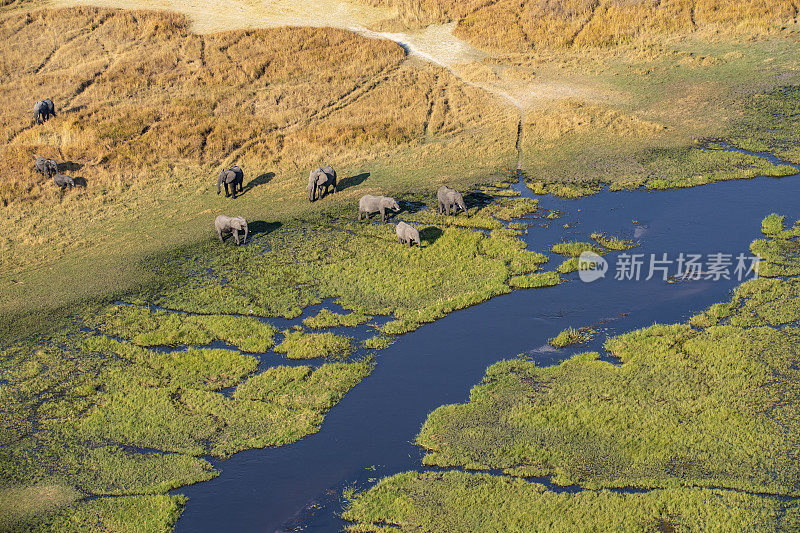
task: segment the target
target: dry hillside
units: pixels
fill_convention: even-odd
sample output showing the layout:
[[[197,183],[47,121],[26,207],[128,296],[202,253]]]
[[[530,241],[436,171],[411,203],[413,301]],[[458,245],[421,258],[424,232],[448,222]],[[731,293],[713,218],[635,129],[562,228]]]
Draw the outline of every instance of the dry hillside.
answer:
[[[420,26],[434,23],[457,22],[456,34],[477,46],[492,49],[520,51],[550,47],[606,45],[621,43],[638,37],[677,32],[717,32],[722,31],[745,32],[750,36],[775,30],[788,23],[797,23],[800,4],[795,0],[556,0],[549,1],[541,0],[363,0],[373,5],[386,6],[396,10],[398,19],[402,24]]]

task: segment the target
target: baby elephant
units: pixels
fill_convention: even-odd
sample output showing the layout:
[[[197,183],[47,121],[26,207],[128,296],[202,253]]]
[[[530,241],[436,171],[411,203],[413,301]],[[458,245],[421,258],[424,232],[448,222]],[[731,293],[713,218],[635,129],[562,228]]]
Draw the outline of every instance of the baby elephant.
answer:
[[[58,173],[58,166],[56,160],[46,158],[36,155],[34,165],[36,171],[48,177],[48,178]]]
[[[238,232],[244,230],[244,238],[242,242],[246,242],[248,232],[248,228],[246,219],[242,217],[228,217],[220,214],[215,220],[214,224],[221,244],[223,241],[223,233],[231,233],[237,246],[240,244]]]
[[[309,176],[308,188],[308,197],[310,202],[321,199],[328,194],[329,187],[332,187],[332,193],[337,193],[337,175],[334,169],[330,165],[323,168],[319,168],[312,171]]]
[[[362,221],[362,214],[365,214],[368,221],[370,214],[379,211],[381,214],[381,220],[385,223],[385,214],[387,209],[391,209],[395,212],[399,212],[400,208],[396,201],[393,198],[381,196],[364,195],[359,202],[359,221]]]
[[[396,233],[401,244],[407,244],[410,248],[412,241],[416,243],[419,248],[420,246],[420,240],[419,231],[411,225],[401,221],[396,225]]]
[[[224,183],[225,192],[225,196],[229,197],[231,193],[229,193],[229,185],[231,186],[233,199],[234,197],[235,199],[237,191],[242,192],[243,190],[243,178],[244,176],[243,171],[238,165],[230,168],[222,170],[219,175],[217,184],[218,186],[217,194],[219,195],[221,191],[221,187]]]
[[[69,176],[62,174],[55,174],[53,178],[54,183],[61,188],[62,192],[68,186],[71,190],[75,185],[73,178]]]
[[[42,100],[36,103],[34,107],[34,122],[37,124],[42,124],[52,116],[56,116],[55,107],[52,100],[48,99]]]
[[[464,202],[463,196],[455,190],[446,186],[442,186],[437,193],[439,215],[446,211],[446,215],[450,215],[451,207],[453,212],[452,214],[456,215],[459,208],[461,208],[469,218],[469,214]]]

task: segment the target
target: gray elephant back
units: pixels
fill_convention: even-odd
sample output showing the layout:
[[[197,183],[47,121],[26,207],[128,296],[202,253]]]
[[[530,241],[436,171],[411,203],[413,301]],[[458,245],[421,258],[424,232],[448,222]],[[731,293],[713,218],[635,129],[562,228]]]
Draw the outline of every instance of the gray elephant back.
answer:
[[[36,156],[34,164],[36,170],[44,174],[56,174],[58,171],[58,165],[56,161],[52,159],[41,157],[43,156]]]
[[[55,184],[60,187],[66,187],[64,186],[74,187],[74,179],[69,176],[62,174],[55,174],[53,178]]]
[[[396,229],[396,233],[398,237],[402,241],[415,241],[419,246],[420,240],[419,231],[413,226],[403,221],[402,221],[397,224]]]
[[[377,209],[380,204],[380,201],[385,197],[381,196],[365,195],[360,198],[359,202],[359,206],[363,209],[364,208],[372,208]]]

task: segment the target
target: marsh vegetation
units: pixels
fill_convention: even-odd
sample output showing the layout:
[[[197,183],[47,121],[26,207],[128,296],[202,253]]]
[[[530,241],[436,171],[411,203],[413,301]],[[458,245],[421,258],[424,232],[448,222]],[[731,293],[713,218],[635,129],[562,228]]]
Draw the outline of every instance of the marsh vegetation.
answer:
[[[766,239],[753,241],[753,249],[769,247],[761,278],[743,283],[729,302],[714,305],[685,324],[658,325],[607,339],[605,347],[621,364],[603,361],[597,352],[580,353],[558,365],[543,368],[521,357],[492,365],[466,404],[442,406],[429,416],[416,439],[427,451],[423,465],[470,470],[502,470],[505,476],[472,474],[466,471],[399,474],[352,498],[344,517],[355,522],[354,531],[380,530],[383,523],[397,524],[403,530],[431,528],[432,520],[446,520],[449,529],[461,530],[501,520],[503,530],[537,529],[556,507],[564,505],[582,521],[604,528],[619,516],[650,529],[665,521],[675,528],[697,529],[700,514],[706,527],[746,531],[750,526],[778,530],[796,527],[798,470],[795,454],[798,444],[794,428],[798,420],[797,329],[797,280],[782,278],[786,271],[774,265],[797,264],[799,224],[785,230],[775,214],[764,220]],[[577,490],[564,493],[523,479],[546,477],[557,486],[578,486]],[[651,489],[641,494],[628,488]],[[704,500],[720,507],[709,508]]]
[[[0,528],[34,527],[45,530],[169,530],[187,500],[168,491],[219,475],[210,461],[247,449],[289,444],[319,430],[326,412],[373,370],[379,351],[421,325],[515,289],[556,286],[575,268],[581,251],[623,250],[634,243],[597,232],[590,242],[561,242],[549,250],[569,258],[556,271],[543,269],[548,256],[527,248],[522,238],[533,218],[556,217],[508,186],[509,168],[520,168],[533,192],[569,198],[638,187],[656,190],[796,172],[791,165],[725,149],[710,138],[798,163],[798,114],[796,9],[781,0],[717,10],[715,4],[550,5],[391,1],[397,20],[370,16],[375,29],[455,21],[455,34],[485,49],[461,65],[420,61],[395,43],[333,28],[292,27],[244,29],[234,15],[202,29],[177,13],[81,8],[48,9],[27,1],[0,7],[0,124],[3,128],[0,221],[0,350]],[[346,516],[367,531],[392,523],[429,529],[442,511],[455,529],[473,530],[478,520],[525,529],[545,513],[564,512],[574,521],[628,518],[634,524],[690,527],[703,517],[725,529],[731,524],[790,527],[798,518],[792,503],[722,488],[777,494],[796,493],[795,382],[795,280],[764,279],[741,286],[731,302],[714,306],[685,325],[659,326],[611,339],[606,347],[625,363],[616,367],[586,353],[550,369],[517,359],[496,364],[464,405],[442,407],[432,414],[419,436],[431,465],[504,470],[513,477],[462,473],[400,475],[355,498]],[[752,249],[766,258],[761,275],[788,276],[800,273],[795,256],[799,230],[775,214]],[[357,198],[364,194],[393,194],[404,208],[397,216],[419,227],[422,248],[399,247],[392,227],[355,222]],[[212,216],[232,206],[250,222],[252,241],[237,249],[213,243]],[[308,207],[304,176],[325,161],[340,169],[340,192]],[[464,190],[472,217],[435,215],[434,192],[444,183]],[[77,178],[75,188],[61,192],[32,168],[35,155],[51,157]],[[214,196],[215,175],[235,164],[248,176],[237,202]],[[41,125],[30,125],[31,103],[45,95],[55,99],[60,113]],[[540,475],[592,489],[565,496],[519,478]],[[344,311],[324,309],[292,326],[276,325],[332,298]],[[470,502],[485,515],[456,517],[452,502]],[[599,490],[619,486],[660,487],[642,495]],[[360,327],[376,330],[364,341],[340,330]],[[388,505],[400,493],[407,506]]]

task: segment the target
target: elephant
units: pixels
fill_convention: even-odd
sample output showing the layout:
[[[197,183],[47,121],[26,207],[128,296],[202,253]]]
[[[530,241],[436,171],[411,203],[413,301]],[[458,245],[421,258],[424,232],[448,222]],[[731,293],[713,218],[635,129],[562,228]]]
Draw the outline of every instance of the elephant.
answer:
[[[242,242],[246,242],[248,231],[248,227],[246,219],[242,217],[229,217],[222,215],[218,215],[215,220],[214,225],[221,243],[224,242],[223,237],[223,233],[232,233],[235,242],[238,246],[240,244],[238,232],[244,230],[244,238]]]
[[[400,221],[396,227],[396,233],[401,244],[407,244],[410,248],[413,240],[419,248],[421,246],[419,232],[417,229],[403,221]]]
[[[244,175],[242,169],[238,165],[230,168],[222,170],[219,175],[217,184],[218,188],[217,192],[218,196],[221,192],[221,188],[224,183],[225,195],[228,198],[232,192],[233,198],[236,198],[237,188],[239,192],[243,192],[243,181]],[[229,193],[229,184],[233,190]]]
[[[34,107],[34,122],[37,124],[42,124],[52,116],[56,116],[55,107],[51,99],[48,98],[37,102]]]
[[[382,222],[385,222],[385,214],[387,209],[391,209],[395,212],[399,212],[400,208],[396,201],[393,198],[381,196],[364,195],[359,201],[359,221],[362,221],[362,214],[366,214],[366,219],[368,220],[371,213],[378,211],[381,213],[381,218]]]
[[[34,162],[35,170],[49,178],[58,173],[58,165],[56,161],[52,159],[45,158],[40,156],[36,156]]]
[[[332,193],[337,193],[337,175],[334,169],[330,165],[325,167],[316,169],[310,172],[308,184],[308,194],[309,202],[312,202],[328,194],[329,187],[332,187]]]
[[[63,190],[68,187],[71,189],[75,186],[74,180],[72,177],[62,174],[55,174],[53,178],[55,185],[59,186]]]
[[[465,212],[467,217],[469,217],[469,213],[464,202],[463,197],[460,193],[453,189],[446,186],[439,187],[437,194],[439,214],[445,213],[449,216],[452,207],[452,214],[456,215],[459,207]]]

